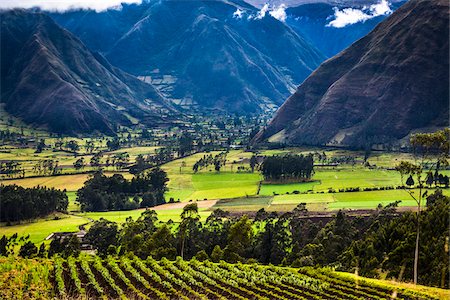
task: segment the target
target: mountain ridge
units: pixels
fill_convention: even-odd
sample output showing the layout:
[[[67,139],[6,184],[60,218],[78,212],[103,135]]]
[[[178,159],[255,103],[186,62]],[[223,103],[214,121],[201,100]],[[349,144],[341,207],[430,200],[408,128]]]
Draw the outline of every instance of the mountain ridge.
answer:
[[[110,65],[100,54],[91,52],[73,35],[60,27],[49,17],[41,13],[34,13],[20,10],[1,12],[2,43],[1,66],[2,101],[7,112],[29,123],[47,127],[51,131],[59,133],[88,133],[96,131],[114,135],[116,125],[133,125],[129,118],[141,118],[149,125],[163,121],[157,110],[165,111],[168,115],[177,112],[153,87]],[[149,104],[155,108],[150,108]]]
[[[115,11],[101,13],[89,12],[72,12],[51,15],[62,26],[70,30],[94,50],[102,52],[112,64],[130,73],[156,85],[163,95],[186,108],[192,107],[198,110],[210,109],[221,112],[242,114],[263,112],[268,107],[276,107],[325,59],[324,55],[297,33],[280,21],[268,15],[257,17],[259,10],[244,2],[233,1],[147,1],[139,6],[124,6],[122,13]],[[112,18],[111,23],[101,23],[98,28],[91,30],[91,23]],[[114,41],[111,37],[119,24],[124,24]],[[98,46],[95,36],[106,39],[103,46]],[[234,14],[240,10],[245,16],[239,17]]]
[[[279,109],[267,127],[256,136],[255,143],[268,139],[289,144],[299,144],[322,145],[326,144],[365,147],[369,144],[391,143],[400,140],[413,131],[422,128],[448,126],[448,97],[449,93],[448,54],[448,3],[444,0],[434,2],[429,0],[411,0],[379,25],[370,33],[334,57],[326,61],[306,79]]]

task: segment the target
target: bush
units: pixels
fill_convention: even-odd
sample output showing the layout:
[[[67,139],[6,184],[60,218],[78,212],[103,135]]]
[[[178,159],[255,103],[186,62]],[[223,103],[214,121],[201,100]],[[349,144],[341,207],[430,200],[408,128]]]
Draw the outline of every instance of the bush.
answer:
[[[196,253],[198,254],[195,255],[195,259],[197,259],[199,261],[204,261],[209,259],[209,257],[205,250],[202,250]]]
[[[224,253],[220,246],[218,245],[216,245],[213,250],[211,254],[211,259],[212,261],[217,263],[221,260],[223,259],[223,255]]]
[[[36,246],[31,241],[27,241],[24,245],[22,245],[19,251],[19,256],[26,258],[30,258],[37,254],[38,250]]]

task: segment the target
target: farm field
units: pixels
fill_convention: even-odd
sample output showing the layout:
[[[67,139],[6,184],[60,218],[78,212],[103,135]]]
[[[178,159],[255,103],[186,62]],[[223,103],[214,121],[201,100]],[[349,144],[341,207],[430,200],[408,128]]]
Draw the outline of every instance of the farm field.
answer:
[[[137,210],[123,211],[93,212],[81,213],[76,215],[94,220],[98,220],[101,218],[107,219],[107,220],[119,223],[124,223],[129,216],[135,220],[146,210],[144,209],[135,209]],[[172,204],[166,204],[151,208],[157,212],[158,220],[164,222],[171,220],[174,222],[180,222],[180,214],[183,208],[188,203],[183,203],[180,205],[178,205],[182,203],[176,203]],[[211,214],[210,208],[214,205],[215,201],[200,201],[198,203],[200,219],[201,221],[205,221],[207,217]]]
[[[171,198],[182,201],[238,198],[257,195],[262,196],[274,196],[289,193],[294,191],[305,192],[309,190],[318,191],[327,191],[332,188],[337,191],[342,188],[396,186],[400,184],[400,177],[397,172],[385,169],[370,169],[359,166],[342,165],[337,167],[316,167],[312,182],[304,183],[274,184],[263,183],[258,194],[258,186],[263,177],[257,172],[253,173],[247,172],[237,172],[239,166],[248,168],[248,160],[252,154],[241,150],[231,150],[227,156],[227,162],[218,174],[211,165],[194,173],[192,167],[197,161],[205,155],[218,155],[219,151],[198,153],[166,163],[161,167],[167,172],[169,180],[166,195],[167,200]],[[61,189],[65,189],[69,192],[73,192],[81,188],[89,175],[85,174],[74,174],[61,176],[35,177],[22,179],[4,180],[2,184],[16,184],[26,187],[31,187],[39,185]],[[398,160],[411,158],[409,154],[397,153],[381,153],[374,153],[371,159],[386,166],[392,163],[391,168]],[[114,151],[109,154],[128,152],[130,155],[131,162],[136,155],[153,153],[157,147],[134,147]],[[320,149],[292,148],[280,150],[264,150],[261,155],[271,155],[289,152],[294,153],[311,153]],[[362,153],[343,150],[331,150],[326,152],[327,157],[332,157],[352,154],[362,158]],[[120,173],[128,179],[133,176],[125,171]],[[29,153],[24,153],[25,157],[29,159],[35,154]],[[118,172],[105,171],[105,173],[111,175]],[[72,200],[76,197],[72,194],[68,193]],[[450,174],[446,170],[443,174]],[[70,209],[77,209],[73,205]],[[8,154],[0,153],[0,156]]]
[[[224,210],[237,211],[256,211],[262,208],[271,211],[292,211],[299,203],[306,203],[307,210],[320,212],[335,211],[342,209],[352,210],[359,209],[376,209],[379,204],[385,205],[397,201],[401,201],[398,206],[403,207],[414,208],[417,204],[405,190],[378,190],[376,191],[346,192],[338,193],[320,193],[298,194],[288,194],[272,196],[264,196],[233,199],[226,199],[220,200],[212,207],[213,209],[220,208]],[[450,195],[450,189],[443,189],[444,195]],[[433,189],[429,189],[429,194],[433,192]],[[414,190],[414,194],[418,194],[418,190]],[[424,200],[422,206],[427,205]]]
[[[350,299],[390,299],[395,293],[399,299],[444,299],[450,295],[448,290],[392,283],[388,281],[374,280],[358,277],[345,273],[335,272],[330,269],[292,268],[247,264],[213,263],[209,261],[200,262],[196,260],[185,261],[178,257],[174,262],[163,258],[160,262],[151,258],[144,260],[134,257],[125,257],[118,259],[110,257],[104,260],[97,257],[82,256],[78,258],[30,259],[0,258],[0,295],[2,299],[32,298],[37,299],[65,299],[69,298],[124,299]]]
[[[79,226],[85,224],[89,222],[89,220],[83,217],[70,215],[58,214],[59,219],[53,219],[51,215],[47,218],[39,219],[32,222],[27,222],[17,225],[12,226],[8,226],[0,225],[0,236],[7,235],[5,236],[10,236],[16,233],[21,237],[29,235],[31,242],[35,243],[39,243],[43,242],[45,238],[49,235],[54,232],[75,232],[79,230]]]
[[[12,179],[0,181],[3,185],[10,185],[15,184],[27,188],[38,186],[46,186],[46,187],[64,190],[65,189],[70,192],[75,192],[84,185],[84,183],[88,178],[90,174],[72,174],[68,175],[48,176],[37,177],[33,177],[20,179]],[[127,172],[117,172],[105,171],[104,174],[111,176],[114,174],[121,174],[127,179],[133,178],[133,175]]]

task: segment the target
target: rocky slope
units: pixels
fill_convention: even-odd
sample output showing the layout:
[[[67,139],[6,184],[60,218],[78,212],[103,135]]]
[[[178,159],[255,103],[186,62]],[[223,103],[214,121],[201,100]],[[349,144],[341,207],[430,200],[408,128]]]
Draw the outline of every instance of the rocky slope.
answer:
[[[258,134],[254,141],[268,140],[296,144],[311,144],[316,145],[333,144],[362,147],[370,144],[395,142],[414,131],[437,127],[448,126],[449,118],[449,5],[447,0],[411,0],[380,24],[369,34],[336,56],[323,63],[284,103],[266,129]]]
[[[263,111],[267,107],[279,106],[295,89],[325,58],[318,50],[282,22],[267,13],[263,15],[254,7],[242,1],[155,1],[151,0],[139,5],[125,5],[121,11],[107,11],[102,13],[79,11],[51,15],[55,20],[78,36],[92,49],[99,51],[114,65],[145,80],[156,85],[164,95],[180,105],[201,110],[213,109],[218,111],[244,114]]]
[[[175,110],[152,86],[110,65],[104,57],[87,49],[75,36],[60,27],[49,17],[40,13],[34,13],[21,10],[1,11],[1,99],[7,112],[37,126],[47,127],[51,132],[66,133],[89,133],[97,131],[109,134],[113,133],[117,124],[132,126],[136,120],[149,125],[170,121]]]

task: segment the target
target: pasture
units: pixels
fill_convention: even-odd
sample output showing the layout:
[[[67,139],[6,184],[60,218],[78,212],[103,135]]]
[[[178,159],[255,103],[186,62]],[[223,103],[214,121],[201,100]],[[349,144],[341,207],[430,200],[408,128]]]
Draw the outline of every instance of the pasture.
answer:
[[[88,219],[80,216],[57,214],[55,215],[51,215],[46,218],[30,221],[32,222],[23,222],[22,224],[11,226],[7,226],[3,224],[0,227],[0,236],[6,235],[7,237],[17,233],[20,237],[30,235],[30,241],[34,243],[39,243],[43,242],[45,238],[53,232],[75,232],[79,230],[79,226],[88,223]],[[54,218],[56,216],[59,218]]]

